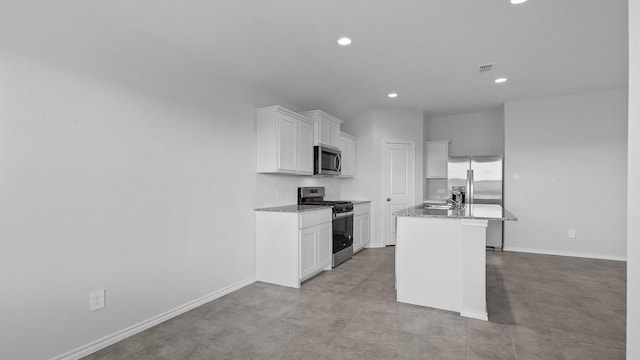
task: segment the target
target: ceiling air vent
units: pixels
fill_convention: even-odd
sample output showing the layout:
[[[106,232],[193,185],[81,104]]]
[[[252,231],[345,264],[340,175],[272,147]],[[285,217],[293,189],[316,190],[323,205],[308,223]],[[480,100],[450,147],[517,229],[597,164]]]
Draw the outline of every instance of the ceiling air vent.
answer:
[[[493,71],[495,67],[495,64],[485,64],[479,66],[479,71],[480,73],[489,72]]]

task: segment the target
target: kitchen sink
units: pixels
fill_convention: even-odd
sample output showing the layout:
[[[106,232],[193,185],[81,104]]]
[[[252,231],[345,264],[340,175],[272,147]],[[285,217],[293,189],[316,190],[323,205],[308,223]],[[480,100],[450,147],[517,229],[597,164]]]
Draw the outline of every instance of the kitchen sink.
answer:
[[[454,206],[450,204],[424,204],[419,207],[426,209],[443,210],[450,210],[454,209]]]

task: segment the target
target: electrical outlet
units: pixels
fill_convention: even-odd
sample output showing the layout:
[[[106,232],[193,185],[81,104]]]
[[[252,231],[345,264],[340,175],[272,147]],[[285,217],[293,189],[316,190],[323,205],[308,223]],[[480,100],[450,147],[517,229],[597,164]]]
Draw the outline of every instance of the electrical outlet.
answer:
[[[575,229],[569,229],[568,232],[568,238],[575,238],[576,236],[576,234]]]
[[[98,289],[91,292],[90,291],[89,298],[89,307],[90,311],[95,311],[104,308],[105,304],[105,290],[103,289]]]
[[[513,180],[515,181],[517,181],[521,178],[520,177],[519,173],[514,173],[513,176]]]
[[[439,189],[437,190],[438,194],[445,194],[446,192],[446,190],[444,189]]]
[[[278,199],[283,197],[283,191],[277,190],[275,193],[275,197]]]

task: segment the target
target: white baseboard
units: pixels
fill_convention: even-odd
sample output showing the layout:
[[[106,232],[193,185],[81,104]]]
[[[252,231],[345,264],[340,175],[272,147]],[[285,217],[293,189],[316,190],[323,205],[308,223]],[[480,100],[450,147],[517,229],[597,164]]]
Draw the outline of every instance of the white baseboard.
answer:
[[[505,246],[503,251],[518,252],[550,255],[563,256],[585,258],[620,261],[627,261],[627,258],[624,256],[616,256],[599,254],[572,252],[541,249],[513,247]]]
[[[479,313],[475,312],[461,311],[460,314],[460,316],[470,318],[479,320],[488,321],[488,314],[487,312]]]
[[[255,277],[251,277],[222,289],[209,294],[146,320],[87,344],[55,357],[50,360],[76,360],[102,349],[117,342],[136,334],[195,308],[255,282]]]
[[[380,243],[371,243],[367,245],[366,248],[384,248],[385,246],[384,244]]]

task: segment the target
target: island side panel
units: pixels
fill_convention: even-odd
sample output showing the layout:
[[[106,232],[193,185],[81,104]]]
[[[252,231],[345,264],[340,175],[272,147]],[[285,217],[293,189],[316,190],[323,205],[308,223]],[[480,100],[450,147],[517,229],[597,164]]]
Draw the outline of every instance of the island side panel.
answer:
[[[460,311],[461,316],[488,321],[486,302],[486,246],[485,248],[488,220],[483,220],[463,219],[460,221],[462,229],[462,305]]]
[[[462,233],[459,219],[450,219],[398,216],[397,221],[396,265],[397,301],[412,304],[459,312],[461,307],[461,241]]]
[[[270,212],[256,212],[256,243],[257,257],[256,262],[257,276],[257,280],[274,284],[298,288],[300,287],[299,261],[298,218],[298,213]]]

